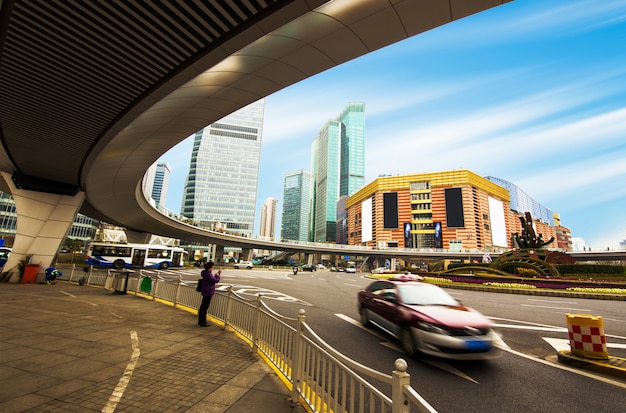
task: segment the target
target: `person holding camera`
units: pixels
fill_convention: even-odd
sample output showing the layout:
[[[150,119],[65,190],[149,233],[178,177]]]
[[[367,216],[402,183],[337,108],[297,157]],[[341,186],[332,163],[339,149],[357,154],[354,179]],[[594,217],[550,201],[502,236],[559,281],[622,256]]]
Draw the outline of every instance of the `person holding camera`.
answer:
[[[221,270],[218,270],[216,274],[213,274],[212,269],[214,265],[212,261],[209,261],[204,264],[204,269],[201,273],[202,281],[201,291],[202,299],[198,312],[198,325],[202,327],[208,327],[209,325],[206,320],[207,318],[207,313],[212,297],[215,293],[215,286],[220,280]]]

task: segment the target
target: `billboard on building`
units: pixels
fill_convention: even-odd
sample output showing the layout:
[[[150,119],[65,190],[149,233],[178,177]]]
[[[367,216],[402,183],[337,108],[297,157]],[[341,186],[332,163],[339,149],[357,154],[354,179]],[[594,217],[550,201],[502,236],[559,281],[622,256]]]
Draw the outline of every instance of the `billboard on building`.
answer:
[[[433,222],[434,232],[435,230],[434,239],[434,248],[443,248],[442,229],[442,223],[440,222]]]
[[[504,212],[504,203],[494,198],[488,197],[490,224],[492,239],[492,245],[502,247],[508,247],[508,238],[506,230],[506,224]]]
[[[383,225],[384,229],[398,229],[399,222],[398,217],[398,196],[397,192],[389,192],[387,193],[383,193]]]
[[[369,198],[361,203],[361,242],[366,243],[364,242],[372,241],[373,237],[372,224],[372,198]]]
[[[446,223],[447,228],[464,228],[464,214],[463,207],[462,188],[445,188]]]
[[[413,248],[412,244],[411,229],[411,223],[405,223],[403,224],[404,234],[404,247],[407,248]]]

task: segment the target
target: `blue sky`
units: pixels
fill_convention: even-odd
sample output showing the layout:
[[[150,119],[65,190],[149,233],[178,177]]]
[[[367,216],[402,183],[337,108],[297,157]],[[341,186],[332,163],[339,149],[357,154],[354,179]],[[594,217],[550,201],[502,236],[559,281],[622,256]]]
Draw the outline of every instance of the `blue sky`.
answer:
[[[593,248],[617,248],[626,233],[626,0],[518,0],[432,30],[339,66],[269,96],[266,101],[257,207],[256,234],[261,205],[268,196],[277,198],[282,209],[283,174],[293,170],[310,168],[310,145],[327,119],[335,118],[348,102],[364,102],[366,118],[366,183],[382,174],[401,174],[467,169],[484,176],[495,176],[514,183],[537,201],[561,215],[562,223]],[[173,167],[166,204],[169,209],[179,212],[184,179],[188,171],[192,141],[188,138],[161,157]]]

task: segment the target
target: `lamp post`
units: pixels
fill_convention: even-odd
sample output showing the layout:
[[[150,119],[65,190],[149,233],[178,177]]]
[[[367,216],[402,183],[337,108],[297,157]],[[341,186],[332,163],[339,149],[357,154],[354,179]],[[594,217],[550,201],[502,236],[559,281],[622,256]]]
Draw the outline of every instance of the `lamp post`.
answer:
[[[471,254],[470,243],[472,239],[473,232],[470,230],[468,232],[468,263],[471,264]]]

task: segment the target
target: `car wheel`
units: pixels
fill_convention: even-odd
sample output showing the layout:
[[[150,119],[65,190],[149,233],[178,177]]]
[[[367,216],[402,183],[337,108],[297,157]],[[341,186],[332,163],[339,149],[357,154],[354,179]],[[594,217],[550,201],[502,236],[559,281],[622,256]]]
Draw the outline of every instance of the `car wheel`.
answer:
[[[246,268],[249,270],[250,270],[253,268],[250,266]]]
[[[113,267],[116,269],[120,269],[124,268],[125,264],[123,260],[116,260],[115,262],[114,260]]]
[[[164,263],[161,263],[159,267],[161,270],[165,270],[168,269],[169,265],[167,262],[162,262]]]
[[[359,312],[361,324],[365,327],[371,327],[371,324],[367,309],[362,307],[361,307]]]
[[[414,337],[409,327],[403,327],[400,334],[400,342],[402,350],[408,355],[411,356],[415,355],[417,353],[418,347]]]

